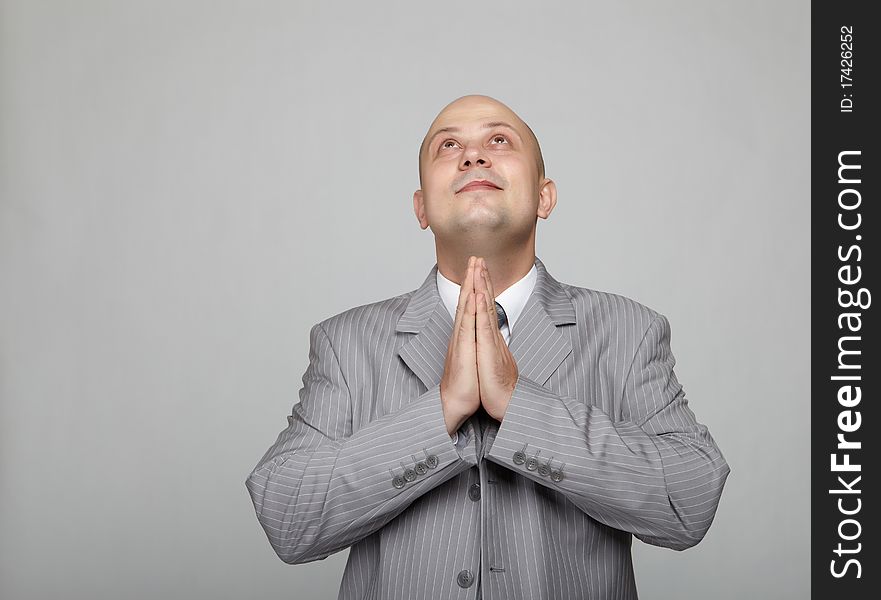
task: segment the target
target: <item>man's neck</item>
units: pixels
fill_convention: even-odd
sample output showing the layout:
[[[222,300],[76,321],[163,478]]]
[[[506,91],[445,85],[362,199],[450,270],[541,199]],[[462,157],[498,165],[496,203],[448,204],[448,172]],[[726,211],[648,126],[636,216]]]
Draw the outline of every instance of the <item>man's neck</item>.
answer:
[[[443,276],[461,286],[464,281],[469,257],[473,255],[484,258],[487,269],[490,275],[494,293],[498,296],[512,285],[521,279],[528,273],[535,263],[534,248],[527,253],[495,255],[491,254],[481,254],[474,252],[468,254],[451,256],[447,254],[443,255],[439,254],[437,259],[438,269]]]

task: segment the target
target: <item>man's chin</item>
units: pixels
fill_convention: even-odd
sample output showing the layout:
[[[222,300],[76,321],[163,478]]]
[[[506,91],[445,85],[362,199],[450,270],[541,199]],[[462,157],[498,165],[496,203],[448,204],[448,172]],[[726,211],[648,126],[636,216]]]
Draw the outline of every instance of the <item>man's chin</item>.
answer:
[[[477,235],[487,236],[491,235],[496,236],[506,231],[507,227],[507,220],[496,214],[476,214],[472,213],[454,221],[448,231],[450,237],[460,238],[464,236],[473,237]]]

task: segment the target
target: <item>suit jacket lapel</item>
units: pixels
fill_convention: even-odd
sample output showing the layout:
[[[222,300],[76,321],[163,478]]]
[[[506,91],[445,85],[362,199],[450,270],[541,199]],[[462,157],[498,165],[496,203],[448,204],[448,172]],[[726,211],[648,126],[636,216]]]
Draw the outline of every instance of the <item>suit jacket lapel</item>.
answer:
[[[436,263],[423,283],[411,297],[403,314],[398,321],[396,331],[417,334],[404,343],[398,352],[399,356],[418,377],[428,389],[439,383],[443,375],[444,365],[452,330],[453,322],[439,295],[436,278],[437,266]]]
[[[513,327],[509,344],[509,348],[517,364],[521,374],[540,385],[544,385],[563,360],[572,352],[570,337],[559,326],[576,323],[575,310],[570,297],[561,284],[548,273],[543,263],[536,256],[537,280],[532,293]]]
[[[574,306],[563,286],[548,273],[543,263],[536,257],[537,278],[535,286],[513,328],[509,348],[516,361],[521,374],[540,385],[544,384],[561,363],[572,351],[571,342],[559,326],[576,323]],[[414,292],[397,324],[396,331],[416,334],[403,344],[398,355],[429,389],[439,383],[442,375],[452,329],[453,321],[438,292],[436,279],[437,268],[435,264],[421,286]]]

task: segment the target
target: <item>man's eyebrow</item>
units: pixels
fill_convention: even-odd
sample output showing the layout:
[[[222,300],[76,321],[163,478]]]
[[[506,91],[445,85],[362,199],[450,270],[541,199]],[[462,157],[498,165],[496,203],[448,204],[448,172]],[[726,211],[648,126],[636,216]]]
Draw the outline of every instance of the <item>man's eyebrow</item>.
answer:
[[[490,129],[498,127],[505,127],[513,131],[522,141],[522,137],[514,127],[506,122],[500,121],[493,121],[484,124],[482,129]],[[442,133],[451,132],[457,133],[461,131],[461,128],[455,127],[445,127],[438,130],[431,136],[426,145],[426,147],[430,146],[436,136]]]

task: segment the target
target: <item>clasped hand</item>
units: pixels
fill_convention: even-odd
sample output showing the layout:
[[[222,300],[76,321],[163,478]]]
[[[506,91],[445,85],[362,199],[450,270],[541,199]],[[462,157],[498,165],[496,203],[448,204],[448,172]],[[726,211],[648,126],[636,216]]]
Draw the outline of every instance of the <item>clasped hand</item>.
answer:
[[[487,413],[494,419],[501,421],[505,413],[519,375],[517,364],[506,343],[498,326],[492,282],[483,259],[472,256],[469,261],[464,282],[460,290],[455,319],[440,386],[441,397],[447,429],[451,434],[482,405]]]

